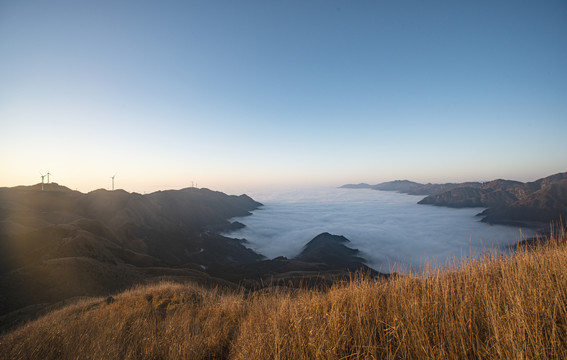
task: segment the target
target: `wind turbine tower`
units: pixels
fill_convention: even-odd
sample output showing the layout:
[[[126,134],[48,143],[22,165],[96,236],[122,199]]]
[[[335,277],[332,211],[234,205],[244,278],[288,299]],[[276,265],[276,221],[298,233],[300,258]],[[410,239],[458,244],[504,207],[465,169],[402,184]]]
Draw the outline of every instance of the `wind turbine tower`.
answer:
[[[47,183],[49,184],[50,183],[49,176],[51,175],[49,171],[49,169],[46,175],[47,175]]]
[[[41,182],[42,186],[41,190],[44,191],[44,179],[46,175],[44,175],[40,173],[41,178],[42,182],[42,184]]]
[[[112,191],[114,191],[114,179],[116,175],[115,173],[111,178],[112,180]]]

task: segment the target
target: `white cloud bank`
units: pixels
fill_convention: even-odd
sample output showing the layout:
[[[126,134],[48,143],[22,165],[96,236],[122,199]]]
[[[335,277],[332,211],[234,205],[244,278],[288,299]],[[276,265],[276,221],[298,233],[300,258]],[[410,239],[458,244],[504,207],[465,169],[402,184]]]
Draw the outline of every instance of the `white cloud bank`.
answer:
[[[270,258],[282,255],[292,257],[298,254],[306,243],[323,231],[346,236],[351,242],[351,247],[360,249],[369,266],[384,272],[394,271],[396,266],[419,268],[425,264],[425,258],[430,263],[444,264],[449,259],[460,259],[462,255],[479,254],[488,249],[512,243],[523,237],[533,236],[533,231],[506,226],[490,225],[481,222],[475,215],[483,209],[455,209],[415,204],[423,197],[364,189],[355,190],[349,189],[312,189],[308,191],[292,191],[274,194],[254,194],[253,198],[265,204],[251,216],[235,219],[247,225],[244,229],[229,234],[229,236],[248,239],[250,248]]]

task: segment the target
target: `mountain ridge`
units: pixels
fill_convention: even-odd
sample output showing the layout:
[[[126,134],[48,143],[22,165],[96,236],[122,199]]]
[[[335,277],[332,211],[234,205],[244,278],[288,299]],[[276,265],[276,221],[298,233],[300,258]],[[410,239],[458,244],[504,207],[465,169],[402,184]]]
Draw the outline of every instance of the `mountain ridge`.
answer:
[[[0,189],[0,315],[21,308],[40,303],[53,303],[71,297],[101,295],[121,290],[156,277],[173,275],[202,282],[223,283],[223,279],[214,279],[203,270],[221,263],[225,266],[258,261],[263,257],[248,248],[243,241],[222,236],[216,232],[236,226],[226,219],[248,215],[262,205],[245,195],[232,196],[206,189],[188,188],[142,195],[121,190],[110,191],[102,189],[82,193],[54,183],[31,185]]]
[[[366,187],[374,190],[395,191],[412,195],[427,195],[418,204],[450,207],[457,208],[488,208],[478,214],[487,223],[530,227],[542,229],[548,227],[551,222],[556,222],[567,217],[567,172],[555,174],[529,182],[524,183],[513,180],[497,179],[486,182],[476,182],[433,184],[422,184],[404,180],[392,181]],[[364,188],[351,184],[347,184],[340,187],[351,189]]]

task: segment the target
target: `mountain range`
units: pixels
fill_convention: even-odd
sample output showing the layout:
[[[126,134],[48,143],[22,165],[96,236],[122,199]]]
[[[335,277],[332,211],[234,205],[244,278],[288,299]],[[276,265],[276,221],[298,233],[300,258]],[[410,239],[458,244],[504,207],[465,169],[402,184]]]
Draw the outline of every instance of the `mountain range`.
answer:
[[[282,258],[268,259],[248,248],[246,240],[230,238],[219,234],[245,226],[227,219],[245,216],[262,205],[246,195],[232,196],[206,189],[189,188],[178,190],[160,191],[145,195],[118,190],[114,191],[96,190],[85,194],[54,183],[40,185],[0,188],[0,329],[72,298],[84,296],[105,296],[139,284],[167,279],[175,281],[192,281],[203,285],[233,288],[242,285],[251,289],[268,285],[273,281],[286,283],[300,279],[318,285],[348,276],[349,271],[361,270],[376,275],[381,275],[367,267],[356,249],[348,248],[348,239],[330,234],[323,234],[310,242],[295,259]]]
[[[397,180],[374,185],[364,184],[349,184],[341,186],[342,188],[357,189],[370,189],[386,191],[395,191],[415,195],[428,195],[417,203],[420,204],[460,208],[468,207],[477,208],[488,208],[479,214],[484,222],[496,224],[504,224],[525,226],[538,228],[547,227],[549,223],[559,221],[567,216],[567,173],[559,173],[531,182],[524,183],[517,181],[499,179],[487,182],[448,183],[442,184],[422,184],[406,180]]]
[[[429,195],[439,193],[466,184],[476,184],[474,183],[469,183],[459,184],[455,183],[435,184],[430,183],[424,184],[406,180],[395,180],[393,181],[385,182],[375,185],[371,185],[366,183],[342,185],[340,188],[355,189],[369,189],[385,191],[394,191],[411,195]]]
[[[107,295],[141,284],[162,280],[189,281],[207,286],[234,288],[241,286],[250,290],[281,284],[288,286],[324,286],[347,278],[351,272],[360,270],[375,277],[386,276],[366,266],[359,250],[349,247],[349,240],[339,235],[322,233],[306,244],[301,253],[293,258],[279,257],[268,259],[248,248],[246,239],[236,239],[221,235],[245,225],[228,219],[247,215],[263,205],[245,195],[235,196],[205,189],[189,188],[156,192],[145,195],[118,190],[114,191],[96,190],[85,194],[54,183],[23,186],[0,188],[0,330],[78,297]],[[373,185],[363,184],[342,186],[346,188],[366,188],[385,191],[396,191],[416,195],[427,195],[418,203],[438,206],[487,208],[480,214],[485,222],[541,227],[567,216],[567,173],[562,173],[527,183],[508,180],[496,180],[484,183],[438,184],[423,184],[402,180]]]

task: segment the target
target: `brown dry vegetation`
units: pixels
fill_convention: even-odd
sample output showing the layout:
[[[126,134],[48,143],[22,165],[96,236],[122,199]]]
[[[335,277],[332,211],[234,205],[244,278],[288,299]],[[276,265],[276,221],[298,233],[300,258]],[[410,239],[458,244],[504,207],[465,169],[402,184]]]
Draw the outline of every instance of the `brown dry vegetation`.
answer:
[[[304,290],[292,291],[278,290],[257,292],[252,294],[206,289],[195,285],[166,283],[133,289],[115,296],[113,302],[102,298],[87,300],[54,312],[4,335],[0,340],[0,355],[7,359],[354,359],[567,359],[567,235],[562,232],[551,236],[547,244],[534,249],[522,248],[510,256],[498,258],[489,256],[481,261],[467,261],[457,269],[432,272],[420,275],[408,274],[386,280],[372,280],[358,277],[324,291]]]

